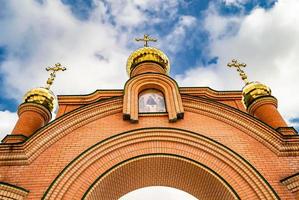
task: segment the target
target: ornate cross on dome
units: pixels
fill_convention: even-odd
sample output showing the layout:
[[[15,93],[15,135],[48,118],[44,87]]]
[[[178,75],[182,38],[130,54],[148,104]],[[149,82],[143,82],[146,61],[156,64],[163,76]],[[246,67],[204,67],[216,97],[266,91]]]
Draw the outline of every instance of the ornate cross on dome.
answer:
[[[157,42],[157,39],[151,38],[150,39],[149,35],[145,34],[143,38],[135,38],[135,39],[137,42],[142,41],[144,42],[144,47],[148,47],[148,42]]]
[[[246,74],[241,68],[242,67],[246,67],[246,64],[244,63],[240,63],[235,59],[234,59],[229,63],[226,65],[229,67],[234,67],[238,69],[236,70],[240,73],[239,74],[244,82],[246,83],[244,84],[248,84],[249,82],[247,78],[248,78]]]
[[[56,72],[59,71],[65,71],[66,69],[67,68],[63,67],[62,66],[60,63],[56,63],[54,67],[48,67],[47,66],[46,71],[51,71],[50,76],[47,81],[47,84],[46,89],[50,89],[51,85],[52,85],[54,80],[56,76]]]

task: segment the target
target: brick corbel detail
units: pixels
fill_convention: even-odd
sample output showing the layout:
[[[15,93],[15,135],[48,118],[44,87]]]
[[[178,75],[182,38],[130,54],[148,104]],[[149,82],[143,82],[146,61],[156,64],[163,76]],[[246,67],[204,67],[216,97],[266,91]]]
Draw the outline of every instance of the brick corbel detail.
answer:
[[[0,182],[0,199],[8,199],[21,200],[25,199],[29,191],[14,185],[2,182]]]
[[[299,173],[298,173],[296,174],[295,174],[281,180],[281,183],[284,185],[292,192],[296,195],[296,199],[298,199],[299,197]]]
[[[157,73],[147,73],[145,74],[138,75],[132,78],[126,83],[124,92],[123,113],[123,118],[132,122],[138,122],[138,97],[140,92],[146,89],[156,89],[160,91],[164,94],[168,116],[170,122],[174,122],[178,120],[178,119],[182,119],[184,115],[184,111],[181,96],[179,92],[179,89],[176,82],[168,76]]]

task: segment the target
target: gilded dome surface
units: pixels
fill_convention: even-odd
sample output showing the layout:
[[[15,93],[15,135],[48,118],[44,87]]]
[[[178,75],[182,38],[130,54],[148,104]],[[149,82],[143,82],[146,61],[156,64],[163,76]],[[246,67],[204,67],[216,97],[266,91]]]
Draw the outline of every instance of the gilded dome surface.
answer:
[[[44,106],[51,112],[52,112],[56,103],[56,98],[53,92],[52,91],[42,87],[38,87],[40,88],[35,88],[30,90],[24,95],[23,102],[26,103],[36,103]]]
[[[270,96],[271,94],[271,89],[267,86],[261,83],[257,82],[251,82],[247,84],[243,87],[243,93],[242,91],[243,97],[243,102],[247,108],[249,107],[254,100],[260,97],[265,96]]]
[[[142,47],[144,48],[140,48],[133,52],[129,57],[127,61],[127,71],[128,75],[130,75],[131,71],[139,64],[146,61],[153,62],[157,63],[164,68],[167,74],[169,74],[170,66],[169,60],[167,56],[160,50],[156,48],[152,47]]]

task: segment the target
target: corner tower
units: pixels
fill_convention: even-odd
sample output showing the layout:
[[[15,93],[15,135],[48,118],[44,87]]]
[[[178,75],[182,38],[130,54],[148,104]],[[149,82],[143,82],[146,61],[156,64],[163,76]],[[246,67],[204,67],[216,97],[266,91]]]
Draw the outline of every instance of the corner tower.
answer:
[[[287,127],[287,125],[277,109],[277,99],[271,95],[271,89],[267,86],[259,82],[255,81],[249,82],[245,73],[241,68],[247,65],[243,63],[239,63],[234,58],[231,63],[228,63],[228,66],[237,68],[237,70],[242,79],[246,83],[242,90],[243,100],[242,98],[243,103],[246,108],[248,113],[253,116],[272,127],[276,129],[283,127]]]
[[[18,114],[19,118],[11,134],[6,136],[3,140],[4,143],[16,143],[25,141],[29,137],[37,130],[45,125],[51,120],[52,116],[52,112],[57,102],[56,96],[54,94],[50,89],[56,76],[56,71],[63,71],[67,68],[62,67],[60,63],[56,63],[54,67],[50,67],[46,68],[47,71],[51,71],[50,76],[47,81],[47,87],[41,87],[35,88],[30,90],[24,95],[23,102],[18,108]]]

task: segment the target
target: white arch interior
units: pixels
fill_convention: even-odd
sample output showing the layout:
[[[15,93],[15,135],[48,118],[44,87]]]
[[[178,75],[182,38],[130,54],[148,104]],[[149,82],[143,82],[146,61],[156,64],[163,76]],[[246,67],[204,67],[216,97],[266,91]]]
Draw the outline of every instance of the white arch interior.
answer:
[[[134,190],[122,196],[119,200],[156,200],[160,199],[167,200],[199,200],[187,192],[175,188],[162,186],[151,186],[149,187],[145,187]]]

